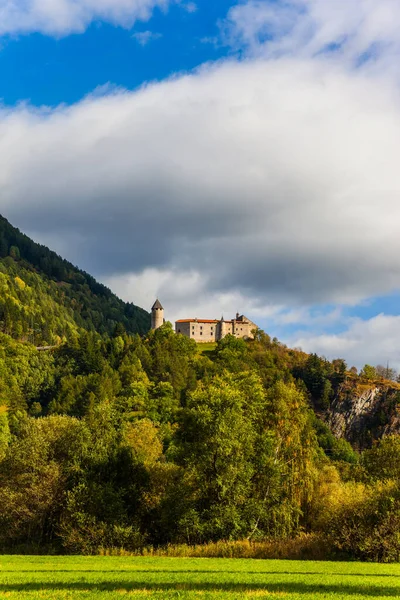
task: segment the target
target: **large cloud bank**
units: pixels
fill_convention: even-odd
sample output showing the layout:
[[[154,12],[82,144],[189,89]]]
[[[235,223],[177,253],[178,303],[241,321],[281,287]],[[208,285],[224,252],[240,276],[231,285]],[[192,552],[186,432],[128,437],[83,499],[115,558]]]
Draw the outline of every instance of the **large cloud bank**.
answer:
[[[347,302],[400,287],[400,238],[398,234],[400,181],[398,161],[400,150],[400,114],[397,91],[389,84],[378,87],[367,77],[352,74],[324,60],[311,62],[282,58],[278,61],[232,62],[130,93],[119,92],[103,97],[91,97],[74,106],[49,112],[23,108],[0,115],[1,207],[7,216],[40,237],[51,234],[50,244],[62,238],[69,258],[102,275],[143,271],[147,268],[199,273],[206,289],[242,292],[278,303]]]

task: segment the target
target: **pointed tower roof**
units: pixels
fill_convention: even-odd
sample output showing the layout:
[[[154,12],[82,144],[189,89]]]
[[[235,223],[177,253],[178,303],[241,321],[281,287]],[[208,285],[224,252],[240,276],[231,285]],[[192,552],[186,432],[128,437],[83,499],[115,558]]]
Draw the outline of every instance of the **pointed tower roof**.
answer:
[[[152,310],[159,309],[164,310],[163,307],[158,299],[157,299],[152,307]]]

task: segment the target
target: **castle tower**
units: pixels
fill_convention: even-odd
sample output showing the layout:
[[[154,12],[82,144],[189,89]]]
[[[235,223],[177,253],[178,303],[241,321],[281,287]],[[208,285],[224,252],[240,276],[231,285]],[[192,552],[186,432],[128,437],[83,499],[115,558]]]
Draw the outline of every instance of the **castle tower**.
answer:
[[[151,317],[151,329],[155,330],[162,326],[164,322],[164,310],[159,300],[157,299],[152,308]]]
[[[217,333],[217,341],[222,340],[225,336],[226,335],[225,330],[225,326],[224,317],[222,316],[216,327]]]

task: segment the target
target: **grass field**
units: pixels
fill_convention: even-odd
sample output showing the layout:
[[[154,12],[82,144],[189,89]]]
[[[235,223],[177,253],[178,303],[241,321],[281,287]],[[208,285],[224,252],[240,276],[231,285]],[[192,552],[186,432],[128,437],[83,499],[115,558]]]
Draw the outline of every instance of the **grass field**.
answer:
[[[198,351],[199,354],[203,354],[205,353],[212,352],[217,346],[217,344],[212,342],[207,342],[205,343],[197,343],[197,347]]]
[[[259,598],[296,600],[315,599],[359,599],[400,598],[400,565],[387,565],[355,563],[237,559],[147,558],[111,557],[42,557],[2,556],[0,560],[0,597],[18,600],[51,599],[57,600],[70,598],[94,600],[133,598],[157,598],[174,599],[211,598],[231,600],[242,598]]]

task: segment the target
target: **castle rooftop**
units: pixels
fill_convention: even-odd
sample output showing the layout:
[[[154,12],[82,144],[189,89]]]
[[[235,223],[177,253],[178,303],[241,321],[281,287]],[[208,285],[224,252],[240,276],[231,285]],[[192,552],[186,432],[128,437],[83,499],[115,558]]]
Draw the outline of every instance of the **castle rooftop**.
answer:
[[[192,322],[205,323],[215,323],[220,322],[214,319],[213,320],[205,319],[199,319],[193,318],[191,319],[185,319],[177,320],[176,323],[188,323]]]
[[[196,318],[182,319],[176,321],[176,323],[189,323],[193,322],[202,323],[210,323],[208,324],[224,322],[225,323],[231,323],[235,321],[242,322],[244,322],[244,318],[243,315],[234,319],[230,320],[212,319],[214,320],[206,319],[200,319]]]

